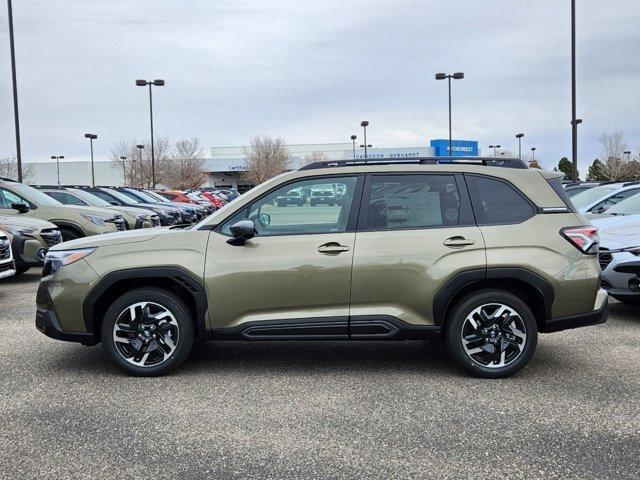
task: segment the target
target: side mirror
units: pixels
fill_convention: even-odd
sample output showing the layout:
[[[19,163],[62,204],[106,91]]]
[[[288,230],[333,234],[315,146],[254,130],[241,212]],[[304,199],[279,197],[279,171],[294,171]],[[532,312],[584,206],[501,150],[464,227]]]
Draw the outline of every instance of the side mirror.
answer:
[[[18,212],[23,214],[29,212],[30,208],[28,204],[22,203],[11,203],[11,208],[18,211]]]
[[[255,235],[255,223],[251,220],[242,220],[237,222],[230,227],[230,231],[233,237],[227,240],[228,244],[236,246],[243,246],[247,240],[252,239]]]
[[[115,201],[111,201],[109,202],[111,205],[118,206],[118,203]]]

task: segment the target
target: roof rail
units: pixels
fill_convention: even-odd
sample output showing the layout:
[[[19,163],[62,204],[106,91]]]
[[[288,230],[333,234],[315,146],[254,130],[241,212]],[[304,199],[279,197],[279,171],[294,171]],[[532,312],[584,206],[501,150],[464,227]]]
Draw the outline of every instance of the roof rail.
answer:
[[[623,187],[636,185],[640,184],[640,180],[632,180],[634,181],[630,181],[623,183]]]
[[[325,168],[354,166],[371,165],[390,165],[413,164],[427,165],[448,164],[463,164],[489,166],[522,169],[527,169],[529,168],[525,162],[520,159],[514,158],[474,157],[411,157],[407,158],[377,158],[357,159],[335,160],[313,162],[303,166],[298,170],[309,170]]]
[[[17,180],[9,178],[1,177],[0,176],[0,180],[4,181],[15,182],[17,183]]]

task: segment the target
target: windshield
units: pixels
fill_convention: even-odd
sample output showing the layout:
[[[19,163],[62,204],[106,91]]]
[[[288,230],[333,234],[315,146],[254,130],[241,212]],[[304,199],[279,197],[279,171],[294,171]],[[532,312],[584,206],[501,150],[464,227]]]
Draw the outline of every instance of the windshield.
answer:
[[[122,192],[116,191],[108,188],[104,188],[105,192],[127,205],[132,205],[136,203],[141,203],[137,200],[134,201],[134,200],[128,196],[121,193]]]
[[[606,214],[623,215],[629,215],[640,214],[640,195],[635,195],[613,206],[606,210]]]
[[[130,196],[139,203],[159,203],[159,200],[156,199],[145,193],[138,190],[134,191],[124,190],[123,193]]]
[[[606,185],[595,187],[590,189],[579,193],[572,197],[571,200],[575,207],[579,209],[586,207],[610,193],[620,188],[616,185]]]
[[[54,199],[45,193],[30,186],[19,183],[12,183],[5,187],[37,206],[60,206],[62,203]]]
[[[83,200],[91,206],[96,207],[110,207],[113,205],[108,202],[97,196],[79,189],[69,189],[69,193]]]
[[[164,198],[159,194],[158,193],[145,190],[144,193],[147,196],[156,199],[157,201],[166,202],[166,198]]]

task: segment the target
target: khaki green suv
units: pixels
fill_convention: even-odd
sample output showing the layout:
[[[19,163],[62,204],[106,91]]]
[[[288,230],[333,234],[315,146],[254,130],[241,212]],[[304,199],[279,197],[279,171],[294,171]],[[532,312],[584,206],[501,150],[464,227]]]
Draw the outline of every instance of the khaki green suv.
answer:
[[[133,375],[161,375],[180,365],[188,356],[195,341],[212,340],[416,340],[443,337],[454,361],[474,375],[501,378],[522,369],[533,356],[539,334],[605,322],[607,314],[607,294],[599,287],[598,232],[574,210],[561,185],[561,174],[528,168],[520,159],[419,159],[316,162],[263,183],[193,227],[140,230],[72,241],[50,248],[37,295],[36,327],[50,337],[92,345],[102,342],[105,355],[119,368]],[[300,206],[279,205],[277,200],[293,192],[318,190],[334,192],[335,204],[312,204],[308,196]]]
[[[29,218],[34,218],[49,221],[58,227],[64,241],[105,233],[114,232],[127,229],[122,216],[110,210],[90,207],[65,205],[36,189],[30,186],[8,179],[0,178],[0,215],[5,216],[14,215]]]

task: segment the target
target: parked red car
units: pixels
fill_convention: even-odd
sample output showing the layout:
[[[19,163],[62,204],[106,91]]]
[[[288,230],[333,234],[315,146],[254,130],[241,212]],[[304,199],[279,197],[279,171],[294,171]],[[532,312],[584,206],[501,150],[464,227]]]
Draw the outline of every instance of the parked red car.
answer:
[[[171,201],[174,202],[198,204],[198,202],[194,200],[187,197],[183,192],[176,190],[165,190],[161,191],[156,192],[165,197]]]

